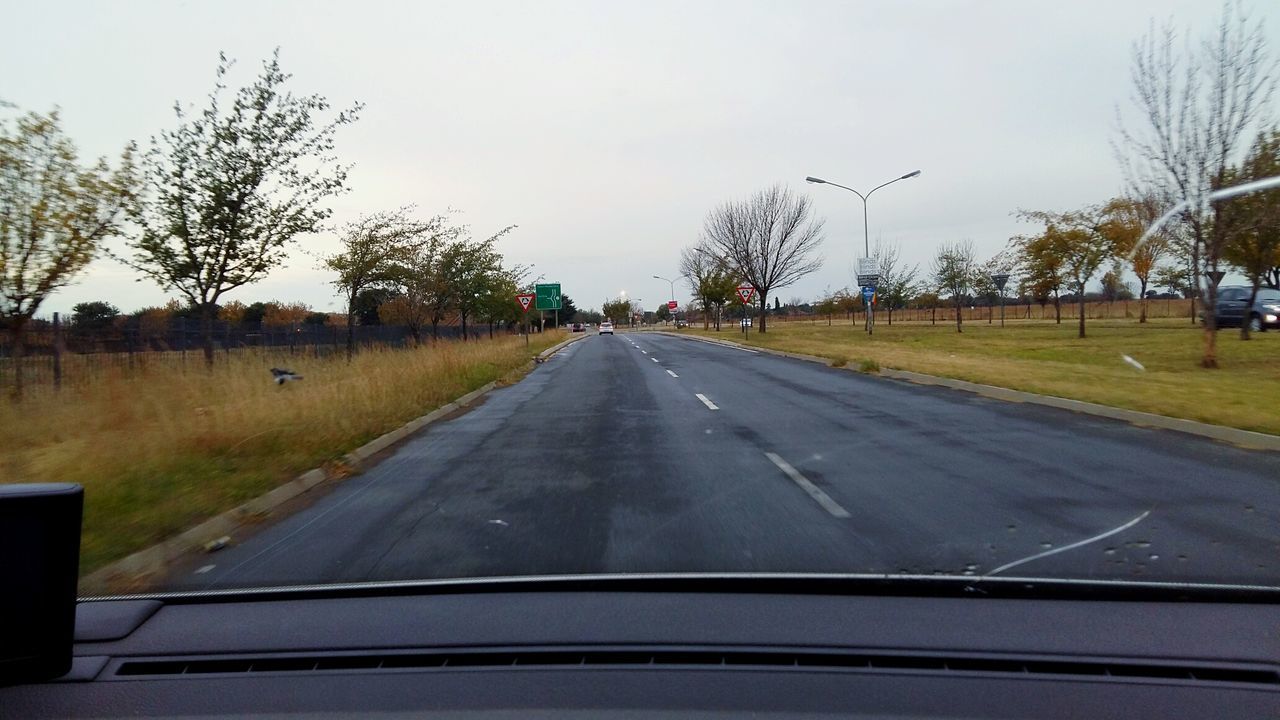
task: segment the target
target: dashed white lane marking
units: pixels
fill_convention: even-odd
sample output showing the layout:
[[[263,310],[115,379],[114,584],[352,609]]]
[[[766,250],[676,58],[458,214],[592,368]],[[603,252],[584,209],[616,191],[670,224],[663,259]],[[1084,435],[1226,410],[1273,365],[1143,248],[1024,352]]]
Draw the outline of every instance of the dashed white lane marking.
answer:
[[[832,515],[839,518],[849,518],[850,514],[823,491],[806,478],[777,454],[770,452],[764,453],[777,467],[827,511]]]
[[[670,370],[666,370],[666,371],[670,376],[674,378],[678,378],[679,377],[677,374]]]
[[[695,393],[696,397],[710,410],[719,410],[718,406],[711,401],[704,395],[700,393]]]
[[[652,361],[656,363],[657,363],[660,361],[656,358],[651,358]]]
[[[209,564],[201,567],[195,570],[193,574],[204,574],[216,568],[216,564]]]
[[[646,350],[641,349],[641,352],[645,354],[648,354]]]

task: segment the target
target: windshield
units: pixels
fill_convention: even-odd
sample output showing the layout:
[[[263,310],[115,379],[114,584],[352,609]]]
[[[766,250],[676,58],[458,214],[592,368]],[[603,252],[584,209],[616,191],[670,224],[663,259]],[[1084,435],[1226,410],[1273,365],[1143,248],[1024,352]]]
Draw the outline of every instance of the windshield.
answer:
[[[1280,586],[1280,316],[1280,124],[1280,17],[1274,2],[1120,3],[420,3],[18,4],[12,10],[0,112],[0,483],[72,482],[84,486],[81,595],[505,576],[655,573],[820,573],[1268,585]]]

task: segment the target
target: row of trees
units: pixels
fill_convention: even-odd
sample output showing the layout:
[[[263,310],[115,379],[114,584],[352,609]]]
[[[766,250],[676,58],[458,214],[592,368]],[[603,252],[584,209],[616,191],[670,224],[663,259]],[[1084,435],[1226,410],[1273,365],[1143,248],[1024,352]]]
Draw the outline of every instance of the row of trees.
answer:
[[[378,314],[384,322],[405,325],[418,343],[423,329],[429,325],[435,338],[441,322],[450,317],[458,317],[465,340],[468,320],[481,319],[492,325],[518,319],[520,314],[514,295],[530,287],[523,283],[529,269],[521,266],[504,267],[495,243],[515,227],[508,227],[489,237],[477,240],[470,237],[467,227],[451,224],[448,216],[439,215],[426,220],[414,219],[412,207],[366,215],[344,227],[342,251],[322,258],[322,266],[338,274],[334,282],[347,301],[347,355],[354,353],[354,331],[360,299],[375,290],[383,292]]]
[[[320,232],[331,214],[327,201],[346,191],[348,168],[333,156],[337,129],[355,121],[363,105],[356,103],[335,112],[325,97],[291,92],[277,52],[265,62],[255,82],[231,92],[226,82],[233,63],[220,54],[214,86],[201,110],[175,102],[175,126],[151,138],[145,152],[129,142],[113,170],[104,158],[84,166],[79,160],[74,144],[63,134],[58,113],[26,113],[0,123],[0,319],[8,330],[15,369],[14,395],[21,397],[24,335],[46,298],[75,279],[99,254],[108,253],[198,309],[206,363],[213,363],[213,325],[220,299],[228,292],[257,281],[288,258],[287,250],[299,235]],[[105,244],[112,238],[123,238],[125,251],[113,253]]]
[[[113,169],[104,158],[86,165],[79,162],[74,144],[63,134],[58,113],[26,113],[0,122],[0,324],[8,331],[15,370],[14,396],[21,397],[24,337],[47,297],[72,282],[96,258],[106,253],[183,298],[199,323],[206,363],[214,362],[213,322],[237,305],[222,303],[226,293],[258,281],[286,260],[297,237],[324,231],[331,214],[328,201],[347,191],[348,167],[333,155],[338,128],[356,121],[362,103],[335,110],[323,96],[292,92],[276,51],[252,83],[231,92],[226,81],[234,63],[220,54],[214,86],[201,110],[175,103],[176,125],[151,139],[145,153],[129,142]],[[476,317],[494,322],[510,318],[525,268],[504,269],[495,244],[511,227],[483,240],[473,240],[464,226],[452,225],[444,215],[418,221],[409,207],[359,218],[342,229],[343,251],[322,259],[348,300],[348,328],[373,299],[377,314],[409,326],[416,339],[426,324],[436,328],[448,313],[466,323]],[[112,238],[124,239],[122,252],[106,246]]]

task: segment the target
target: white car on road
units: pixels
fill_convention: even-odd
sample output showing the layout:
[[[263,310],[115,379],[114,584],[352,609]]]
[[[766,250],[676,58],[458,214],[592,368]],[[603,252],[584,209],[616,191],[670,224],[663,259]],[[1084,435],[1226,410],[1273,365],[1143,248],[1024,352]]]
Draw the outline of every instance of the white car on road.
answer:
[[[607,334],[614,335],[614,330],[613,325],[610,321],[605,321],[600,324],[599,329],[599,335]]]

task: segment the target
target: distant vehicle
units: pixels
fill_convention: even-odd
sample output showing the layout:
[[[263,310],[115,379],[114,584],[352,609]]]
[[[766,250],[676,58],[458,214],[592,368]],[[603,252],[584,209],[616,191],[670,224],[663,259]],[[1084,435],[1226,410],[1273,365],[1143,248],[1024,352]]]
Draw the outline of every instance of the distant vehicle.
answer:
[[[581,323],[573,323],[572,328],[571,327],[572,332],[584,332],[586,327]]]
[[[677,329],[688,327],[688,323],[684,320],[679,319],[674,323]]]
[[[1219,288],[1216,306],[1216,323],[1219,327],[1236,326],[1247,323],[1251,331],[1260,332],[1269,328],[1280,327],[1280,290],[1262,288],[1258,290],[1253,306],[1248,304],[1251,288],[1239,286],[1229,286]]]
[[[599,335],[607,334],[614,335],[614,330],[612,322],[608,321],[605,321],[600,324],[599,329]]]

